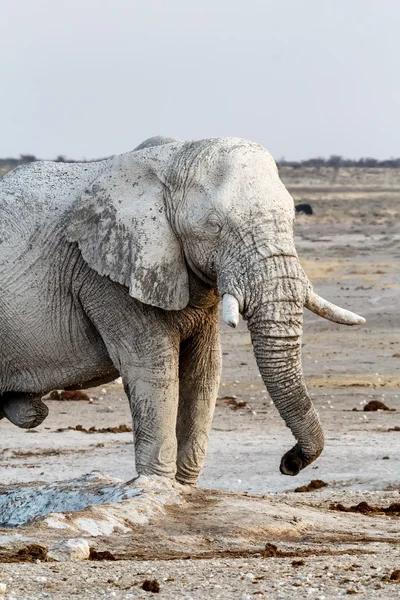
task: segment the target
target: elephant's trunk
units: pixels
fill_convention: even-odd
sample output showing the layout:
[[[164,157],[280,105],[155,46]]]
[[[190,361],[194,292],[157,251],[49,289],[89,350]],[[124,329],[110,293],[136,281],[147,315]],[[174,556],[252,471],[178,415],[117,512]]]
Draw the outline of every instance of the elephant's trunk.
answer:
[[[304,302],[309,288],[309,283],[296,257],[282,257],[268,258],[264,267],[253,274],[250,292],[245,297],[243,314],[248,323],[256,359],[263,380],[271,397],[281,416],[297,440],[297,444],[283,456],[280,467],[282,474],[294,475],[317,458],[323,450],[324,436],[317,413],[311,401],[304,381],[301,362],[301,340]]]
[[[268,391],[286,424],[291,430],[298,443],[282,459],[280,468],[282,473],[289,475],[295,475],[319,456],[323,448],[324,438],[318,416],[310,399],[303,377],[301,361],[301,343],[303,310],[304,306],[319,315],[334,322],[352,325],[364,323],[363,317],[339,307],[325,300],[313,292],[311,284],[300,265],[297,256],[293,254],[269,256],[260,263],[248,265],[245,279],[236,281],[233,286],[228,277],[220,277],[220,288],[223,294],[223,318],[232,328],[237,326],[240,311],[248,322],[257,363]],[[233,290],[236,295],[231,295],[228,290]]]
[[[301,362],[301,338],[299,334],[285,338],[281,337],[277,338],[269,335],[268,330],[254,324],[250,328],[254,351],[257,363],[264,382],[271,397],[281,416],[297,440],[297,444],[282,457],[280,468],[282,473],[288,475],[297,475],[299,471],[312,462],[321,454],[324,444],[324,436],[318,416],[309,396],[303,377]]]

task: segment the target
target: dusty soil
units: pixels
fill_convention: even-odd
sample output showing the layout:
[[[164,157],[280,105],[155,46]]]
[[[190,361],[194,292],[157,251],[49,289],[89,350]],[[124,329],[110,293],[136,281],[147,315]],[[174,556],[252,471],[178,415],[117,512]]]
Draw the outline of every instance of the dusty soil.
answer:
[[[222,327],[224,370],[210,441],[210,447],[200,486],[221,491],[198,492],[187,499],[184,511],[170,508],[163,538],[158,523],[149,527],[147,542],[143,531],[97,541],[97,551],[110,551],[118,560],[74,564],[34,563],[2,563],[0,581],[7,585],[7,598],[125,598],[150,597],[153,592],[142,590],[143,581],[158,579],[161,598],[241,598],[335,598],[352,594],[367,598],[400,598],[400,584],[393,572],[400,567],[400,525],[398,513],[383,510],[400,501],[400,177],[397,172],[347,169],[340,173],[285,170],[281,173],[296,201],[311,202],[315,215],[297,217],[296,242],[299,256],[318,293],[366,317],[367,325],[354,329],[336,325],[305,312],[303,363],[308,386],[322,421],[326,437],[326,446],[320,459],[294,479],[279,475],[280,456],[292,445],[292,438],[270,401],[259,376],[244,323],[235,332]],[[1,484],[13,484],[35,480],[52,481],[76,477],[94,469],[127,481],[135,475],[128,405],[120,385],[112,384],[88,391],[91,400],[67,401],[47,400],[51,415],[37,430],[25,432],[1,421],[2,445],[0,452]],[[262,521],[282,513],[286,529],[273,532]],[[361,511],[333,510],[331,506],[354,507],[363,502],[378,509],[370,514]],[[293,491],[312,482],[319,479],[327,485],[300,494]],[[370,401],[383,402],[391,410],[363,411]],[[173,557],[164,537],[179,537],[178,551]],[[265,543],[278,547],[278,553],[265,551]],[[314,525],[301,531],[301,521]],[[209,552],[203,549],[208,535]],[[289,528],[289,509],[294,529]],[[201,545],[192,541],[200,535]]]

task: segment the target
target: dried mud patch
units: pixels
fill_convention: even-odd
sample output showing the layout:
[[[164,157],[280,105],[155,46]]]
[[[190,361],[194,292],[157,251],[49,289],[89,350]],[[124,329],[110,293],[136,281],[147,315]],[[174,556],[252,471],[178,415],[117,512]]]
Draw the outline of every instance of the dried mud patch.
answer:
[[[89,498],[108,489],[105,503],[81,507],[74,512],[50,513],[51,506],[45,506],[46,513],[20,527],[0,530],[0,559],[4,562],[20,562],[34,560],[34,549],[50,548],[60,541],[79,537],[90,538],[90,560],[95,561],[130,560],[154,560],[265,557],[293,558],[307,556],[367,553],[371,543],[399,543],[397,520],[372,521],[369,515],[360,511],[356,514],[351,510],[331,510],[327,507],[311,505],[308,500],[297,502],[286,495],[253,495],[205,489],[186,489],[161,478],[141,478],[130,498],[125,489],[132,491],[131,485],[106,478],[91,477],[87,482],[85,493],[89,492]],[[113,484],[116,488],[115,493],[109,490]],[[75,480],[72,485],[77,493]],[[61,487],[65,491],[65,481]]]
[[[310,387],[321,388],[349,388],[353,387],[370,388],[380,388],[384,387],[392,389],[400,388],[400,377],[394,376],[386,376],[382,375],[379,379],[374,375],[367,373],[362,375],[356,374],[342,373],[344,374],[324,375],[307,375],[307,382]]]
[[[334,276],[336,277],[338,272],[339,272],[345,268],[344,262],[336,259],[326,259],[322,261],[318,261],[302,258],[301,259],[301,263],[304,269],[311,281],[322,280],[331,280]]]
[[[42,561],[46,560],[47,556],[47,547],[43,545],[36,543],[31,543],[16,550],[12,550],[8,551],[0,546],[0,563],[10,563],[33,562]]]

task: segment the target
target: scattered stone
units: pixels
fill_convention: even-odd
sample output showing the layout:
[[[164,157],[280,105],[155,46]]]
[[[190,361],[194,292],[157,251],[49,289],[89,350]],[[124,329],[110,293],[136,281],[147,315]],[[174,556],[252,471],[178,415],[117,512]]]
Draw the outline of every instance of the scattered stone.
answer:
[[[400,431],[400,426],[396,426],[392,428],[390,428],[387,430],[388,432],[395,431]]]
[[[3,598],[5,594],[7,589],[7,585],[5,583],[1,582],[0,583],[0,599],[2,596]]]
[[[328,485],[326,482],[316,479],[318,480],[312,480],[309,484],[295,488],[295,490],[294,491],[299,493],[310,492],[327,486]]]
[[[348,595],[354,595],[358,593],[354,588],[349,588],[346,593]]]
[[[383,411],[396,411],[396,409],[392,409],[390,408],[382,402],[377,400],[372,400],[366,404],[363,409],[364,411],[369,412],[382,410]]]
[[[90,549],[87,540],[80,538],[76,539],[70,539],[61,541],[51,548],[49,550],[47,554],[48,558],[58,562],[77,561],[88,560],[90,556]]]
[[[391,356],[394,358],[400,358],[400,353],[395,353]]]
[[[145,580],[142,585],[141,588],[145,591],[153,593],[159,593],[160,591],[160,586],[159,582],[155,579],[151,580]]]
[[[113,561],[117,560],[115,556],[109,551],[108,550],[102,551],[97,551],[92,547],[91,546],[90,551],[89,559],[93,561]]]

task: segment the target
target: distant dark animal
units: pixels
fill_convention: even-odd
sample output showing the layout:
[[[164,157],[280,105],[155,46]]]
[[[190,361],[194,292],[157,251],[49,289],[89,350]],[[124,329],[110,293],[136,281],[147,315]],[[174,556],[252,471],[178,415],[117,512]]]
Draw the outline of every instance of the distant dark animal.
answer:
[[[302,203],[295,206],[295,209],[297,213],[302,213],[307,215],[311,215],[313,214],[313,210],[310,204],[304,203]]]

